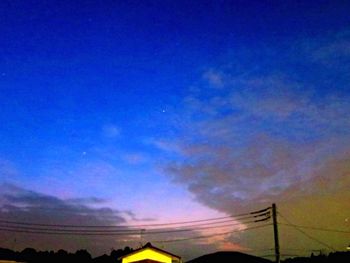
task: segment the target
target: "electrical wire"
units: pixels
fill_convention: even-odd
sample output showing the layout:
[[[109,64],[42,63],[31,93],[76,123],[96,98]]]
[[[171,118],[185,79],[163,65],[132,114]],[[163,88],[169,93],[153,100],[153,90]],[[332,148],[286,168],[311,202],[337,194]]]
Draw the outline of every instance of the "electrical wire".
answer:
[[[300,229],[295,225],[293,224],[279,212],[277,213],[288,223],[298,231],[310,239],[330,249],[334,251],[336,251],[336,249],[329,245],[325,243],[324,242],[317,239],[308,234],[304,231]]]
[[[335,229],[322,228],[309,226],[297,225],[293,224],[279,223],[279,225],[283,225],[293,227],[295,227],[309,229],[323,231],[329,232],[344,233],[350,233],[350,231],[341,230]]]
[[[69,233],[73,234],[74,233],[92,233],[90,234],[97,233],[95,234],[103,233],[107,233],[119,235],[139,235],[142,230],[142,234],[154,234],[173,233],[180,232],[197,231],[206,229],[210,229],[230,227],[245,224],[257,223],[255,219],[254,221],[249,221],[237,223],[221,225],[217,226],[208,226],[193,228],[171,229],[166,229],[159,231],[152,230],[148,231],[145,229],[141,229],[141,231],[129,230],[86,230],[68,229],[70,230],[64,229],[41,228],[33,227],[14,227],[8,226],[0,228],[0,230],[5,230],[9,231],[13,230],[36,231],[41,233],[46,232]],[[267,221],[270,218],[266,218]]]
[[[151,242],[158,243],[165,243],[178,242],[191,240],[198,239],[206,238],[211,237],[224,235],[233,233],[246,231],[249,230],[261,228],[272,225],[273,224],[266,224],[262,225],[253,227],[249,227],[244,229],[236,230],[220,233],[213,234],[209,235],[204,235],[187,238],[174,239],[157,241],[153,241]]]
[[[0,223],[10,224],[17,225],[40,226],[45,227],[60,227],[65,228],[63,227],[72,228],[120,228],[124,227],[128,228],[145,227],[162,226],[181,225],[196,223],[206,222],[211,221],[216,221],[225,219],[238,220],[251,217],[256,217],[255,213],[258,214],[268,210],[268,208],[262,210],[239,214],[222,217],[213,218],[197,220],[188,221],[184,221],[168,223],[148,224],[126,225],[80,225],[58,224],[50,224],[32,223],[16,221],[0,220]]]
[[[97,225],[92,229],[80,229],[87,226],[77,226],[75,224],[73,229],[65,228],[63,227],[70,227],[74,225],[65,225],[43,224],[31,223],[14,221],[0,220],[0,230],[5,231],[22,233],[41,234],[46,234],[51,235],[55,234],[62,235],[125,235],[129,236],[147,234],[147,235],[169,233],[184,232],[193,231],[191,232],[210,229],[231,227],[244,224],[250,224],[268,220],[270,219],[270,212],[266,212],[267,208],[262,210],[249,213],[241,214],[239,219],[222,220],[223,217],[219,218],[220,221],[213,222],[214,219],[208,219],[188,221],[183,221],[180,223],[197,222],[206,222],[193,225],[185,225],[181,228],[177,226],[172,228],[140,229],[129,228],[123,229],[110,229],[106,230],[106,228],[96,229]],[[253,219],[255,220],[237,222],[237,220],[248,219]],[[168,225],[179,224],[179,222],[174,223],[166,223],[160,225]],[[235,222],[228,224],[223,224],[227,222]]]
[[[34,227],[26,226],[28,225],[23,226],[11,225],[12,224],[6,225],[0,225],[0,227],[4,227],[8,229],[28,230],[39,231],[46,231],[69,232],[78,232],[82,231],[89,232],[105,232],[126,233],[130,233],[134,232],[138,233],[141,231],[146,231],[150,233],[163,233],[183,231],[192,231],[204,229],[217,228],[227,227],[232,226],[259,222],[269,220],[270,216],[264,218],[250,221],[242,221],[238,222],[235,220],[229,220],[218,222],[214,222],[189,226],[181,227],[182,228],[176,227],[172,229],[174,230],[169,230],[169,228],[143,229],[130,229],[108,230],[103,229],[103,230],[90,229],[86,230],[82,229],[52,228]],[[229,224],[222,224],[228,222],[236,222]]]
[[[55,234],[60,235],[71,235],[86,236],[84,235],[95,236],[125,236],[140,235],[141,233],[119,233],[109,231],[107,232],[88,232],[90,231],[78,232],[66,231],[66,232],[52,230],[48,231],[44,231],[27,229],[4,228],[0,228],[0,230],[5,231],[20,233],[42,234],[55,235]],[[161,231],[156,232],[142,233],[143,234],[147,234],[147,235],[151,234],[172,233],[190,231],[197,231],[202,229],[187,229],[185,230],[180,230],[182,231],[177,230]],[[228,233],[235,232],[239,232],[245,230],[245,229],[241,230],[233,231],[226,232]]]
[[[202,226],[208,226],[221,224],[231,222],[237,222],[237,219],[230,218],[232,219],[222,221],[224,220],[213,222],[203,223],[199,223],[191,225],[187,225],[183,226],[184,227],[179,226],[173,227],[176,228],[182,228],[186,227],[186,228]],[[12,223],[14,222],[9,223],[1,222],[0,220],[0,227],[3,226],[9,226],[13,227],[17,226],[22,227],[36,227],[40,230],[45,230],[45,229],[43,225],[45,224],[19,224],[18,222]],[[130,228],[125,226],[124,228],[116,227],[121,231],[139,231],[144,230],[146,229],[140,228]],[[57,227],[52,225],[46,226],[51,228],[46,230],[49,230],[53,228],[60,228],[67,229],[67,227],[63,227],[61,226]],[[239,220],[248,219],[252,219],[254,217],[253,216],[249,216],[245,217],[239,218]],[[162,228],[150,228],[148,229],[156,230],[161,229],[159,230],[165,229],[164,227]],[[74,227],[76,228],[82,229],[87,227],[81,226],[77,227]],[[105,231],[111,231],[111,228],[107,228],[110,230],[102,230]],[[258,219],[254,221],[261,220],[262,219]],[[100,229],[107,229],[104,227]],[[95,229],[99,227],[97,227],[92,228]],[[118,231],[119,230],[114,230],[114,231]],[[256,218],[256,216],[255,215],[254,218]],[[264,219],[268,217],[263,218]]]
[[[280,254],[281,257],[302,257],[301,255],[289,254]],[[275,254],[271,254],[267,255],[264,255],[260,256],[260,255],[257,257],[266,258],[275,257]]]

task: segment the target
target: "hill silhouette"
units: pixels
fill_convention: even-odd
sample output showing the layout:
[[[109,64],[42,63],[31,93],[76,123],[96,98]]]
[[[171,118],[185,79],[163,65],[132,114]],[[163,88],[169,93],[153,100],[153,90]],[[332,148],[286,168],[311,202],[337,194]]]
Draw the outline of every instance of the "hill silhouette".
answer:
[[[133,251],[131,247],[126,247],[123,249],[112,250],[110,255],[104,255],[93,258],[87,250],[83,249],[77,250],[74,254],[61,249],[56,252],[54,251],[37,251],[32,248],[26,248],[21,251],[14,251],[10,249],[0,248],[0,260],[10,260],[31,263],[45,263],[49,262],[56,263],[69,262],[96,263],[121,263],[120,257]],[[187,263],[272,263],[272,261],[262,258],[238,252],[218,252],[205,255],[186,262]],[[288,258],[281,261],[283,263],[350,263],[350,251],[337,252],[333,252],[327,255],[325,254],[316,255],[311,254],[311,257],[300,257]]]
[[[188,263],[219,263],[217,262],[224,263],[236,263],[234,262],[241,263],[271,263],[271,261],[269,260],[250,255],[238,252],[217,252],[215,253],[209,254],[201,256],[192,260],[185,262]]]

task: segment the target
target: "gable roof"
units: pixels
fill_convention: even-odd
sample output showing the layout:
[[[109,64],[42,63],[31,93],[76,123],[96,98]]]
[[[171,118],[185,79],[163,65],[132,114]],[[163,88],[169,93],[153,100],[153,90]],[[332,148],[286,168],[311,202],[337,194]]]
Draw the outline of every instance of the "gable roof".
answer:
[[[149,259],[145,259],[143,260],[132,262],[135,263],[162,263],[162,262]]]
[[[121,259],[137,253],[143,250],[150,249],[151,249],[160,253],[163,254],[167,255],[173,258],[181,259],[181,257],[174,254],[168,252],[159,248],[155,247],[149,242],[147,244],[140,248],[135,250],[130,253],[120,257],[119,259]]]

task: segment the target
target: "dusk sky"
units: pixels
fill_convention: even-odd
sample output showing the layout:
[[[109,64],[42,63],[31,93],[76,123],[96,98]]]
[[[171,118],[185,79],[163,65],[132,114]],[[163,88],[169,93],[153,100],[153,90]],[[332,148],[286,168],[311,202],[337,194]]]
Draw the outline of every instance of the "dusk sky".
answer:
[[[294,228],[280,225],[281,253],[309,255],[313,249],[345,250],[350,241],[350,1],[169,1],[33,1],[1,0],[0,9],[0,220],[45,224],[118,225],[158,224],[229,216],[261,209],[276,203],[281,215],[294,224],[348,232],[331,232],[302,229],[311,236],[329,246],[322,245]],[[246,228],[244,222],[237,218],[238,226],[156,236],[148,235],[129,237],[107,236],[61,236],[0,231],[0,246],[19,250],[30,246],[40,250],[57,250],[61,248],[71,251],[86,247],[94,256],[109,253],[111,248],[138,247],[140,242],[155,241],[155,245],[189,259],[212,251],[233,249],[257,255],[272,254],[267,250],[273,248],[273,232],[271,227],[182,242],[164,243],[156,241],[210,234]],[[283,217],[278,217],[280,223],[287,223]],[[0,229],[7,225],[0,222]]]

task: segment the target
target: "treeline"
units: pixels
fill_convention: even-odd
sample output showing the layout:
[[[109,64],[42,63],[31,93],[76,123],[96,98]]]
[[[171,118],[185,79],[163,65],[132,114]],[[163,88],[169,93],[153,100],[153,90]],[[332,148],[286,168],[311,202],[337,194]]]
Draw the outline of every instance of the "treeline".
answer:
[[[74,253],[70,253],[66,251],[61,249],[56,252],[52,251],[37,251],[32,248],[27,248],[20,252],[16,252],[9,249],[0,248],[0,260],[10,260],[15,261],[32,263],[51,262],[55,263],[70,262],[96,263],[119,263],[118,258],[133,251],[134,250],[126,246],[124,249],[112,250],[109,255],[104,254],[104,255],[94,258],[92,258],[91,254],[86,250],[79,250]]]
[[[316,256],[312,254],[310,257],[299,257],[289,258],[281,262],[286,263],[349,263],[350,261],[350,252],[334,252],[327,255],[323,254],[321,254]]]
[[[125,247],[124,249],[112,250],[109,255],[105,254],[96,258],[92,258],[91,254],[86,250],[78,250],[74,253],[70,253],[66,251],[61,249],[56,252],[52,251],[37,251],[32,248],[27,248],[20,252],[16,252],[12,250],[8,249],[0,248],[0,260],[10,260],[22,262],[33,263],[50,262],[54,263],[71,262],[96,263],[118,263],[122,262],[117,259],[124,255],[125,255],[133,251],[133,249],[129,247]],[[350,263],[350,251],[348,252],[337,252],[331,253],[327,255],[323,254],[315,256],[313,254],[309,257],[299,257],[289,258],[282,261],[282,263]]]

